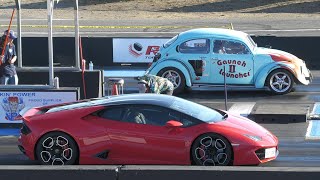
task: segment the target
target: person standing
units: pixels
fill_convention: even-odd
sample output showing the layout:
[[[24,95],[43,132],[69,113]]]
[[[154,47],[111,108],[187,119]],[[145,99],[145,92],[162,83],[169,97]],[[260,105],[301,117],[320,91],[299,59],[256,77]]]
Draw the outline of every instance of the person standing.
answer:
[[[16,68],[14,64],[16,62],[17,58],[15,44],[14,46],[13,40],[17,38],[13,30],[7,31],[9,30],[6,30],[3,35],[4,37],[8,36],[8,40],[6,45],[4,45],[0,48],[2,53],[2,48],[5,47],[4,54],[1,58],[0,56],[0,60],[2,60],[1,67],[0,69],[1,73],[0,81],[2,85],[18,85],[18,77],[16,72]]]
[[[172,95],[174,90],[174,86],[173,83],[166,78],[161,77],[153,75],[147,74],[146,75],[139,77],[135,78],[140,82],[138,82],[139,86],[139,92],[142,93],[150,93],[163,94]]]

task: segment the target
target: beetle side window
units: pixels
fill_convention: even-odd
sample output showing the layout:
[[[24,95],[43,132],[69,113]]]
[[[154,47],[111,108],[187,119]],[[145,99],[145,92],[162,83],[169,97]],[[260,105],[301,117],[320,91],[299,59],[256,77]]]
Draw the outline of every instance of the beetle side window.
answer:
[[[214,43],[213,52],[216,54],[248,54],[250,53],[247,47],[243,43],[231,41],[221,40],[215,40]]]
[[[227,44],[226,42],[226,47],[228,55],[229,54],[249,54],[249,52],[246,46],[242,43],[230,41],[229,40]]]
[[[222,40],[216,40],[214,41],[213,52],[216,54],[226,54],[226,50],[225,47],[226,41]]]
[[[179,51],[180,53],[193,54],[208,54],[209,52],[210,47],[210,43],[209,39],[195,39],[187,41],[186,41],[180,44],[179,47]]]

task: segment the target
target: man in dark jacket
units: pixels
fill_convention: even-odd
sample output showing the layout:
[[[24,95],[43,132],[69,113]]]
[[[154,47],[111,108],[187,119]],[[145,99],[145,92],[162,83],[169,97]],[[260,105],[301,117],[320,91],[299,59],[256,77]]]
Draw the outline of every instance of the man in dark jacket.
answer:
[[[16,85],[18,84],[18,77],[16,72],[16,68],[14,64],[16,62],[17,58],[15,44],[14,46],[13,40],[17,38],[13,30],[8,31],[7,29],[4,33],[4,37],[8,36],[8,39],[7,44],[6,44],[1,47],[1,51],[0,53],[2,53],[2,48],[5,47],[4,56],[0,57],[1,62],[2,60],[1,66],[1,70],[0,68],[1,74],[0,80],[1,84],[5,85],[9,84]]]

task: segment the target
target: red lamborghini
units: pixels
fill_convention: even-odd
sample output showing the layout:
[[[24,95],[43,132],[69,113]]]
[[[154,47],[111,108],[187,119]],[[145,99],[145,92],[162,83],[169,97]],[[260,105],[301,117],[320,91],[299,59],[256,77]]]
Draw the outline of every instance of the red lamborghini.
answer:
[[[92,164],[153,164],[222,166],[227,165],[258,165],[275,159],[278,154],[278,141],[277,137],[261,126],[247,118],[236,116],[221,110],[209,108],[174,96],[150,94],[129,94],[96,99],[85,100],[71,103],[25,109],[21,111],[23,122],[18,148],[31,159],[47,165]]]

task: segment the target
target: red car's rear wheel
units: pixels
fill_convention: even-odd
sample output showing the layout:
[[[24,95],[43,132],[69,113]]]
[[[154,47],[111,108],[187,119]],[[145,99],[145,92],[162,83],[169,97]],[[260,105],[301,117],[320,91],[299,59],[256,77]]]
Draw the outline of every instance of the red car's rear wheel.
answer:
[[[223,166],[230,165],[232,161],[232,147],[227,139],[220,135],[212,133],[208,134],[206,134],[202,135],[196,139],[192,146],[192,158],[193,162],[197,165],[206,166]]]
[[[51,132],[41,137],[36,146],[36,156],[39,162],[44,165],[71,165],[76,163],[79,154],[77,145],[76,144],[74,140],[68,135],[64,133],[60,132]]]

